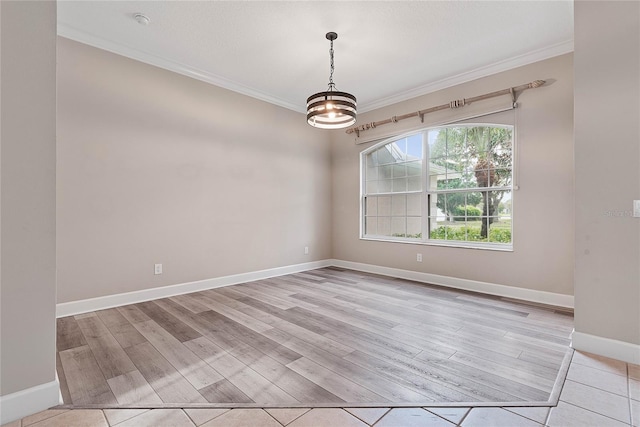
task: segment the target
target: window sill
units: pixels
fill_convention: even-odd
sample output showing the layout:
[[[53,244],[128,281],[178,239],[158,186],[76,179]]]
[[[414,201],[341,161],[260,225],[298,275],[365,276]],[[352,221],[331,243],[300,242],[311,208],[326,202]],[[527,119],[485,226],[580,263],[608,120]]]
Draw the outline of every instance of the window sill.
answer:
[[[494,244],[478,242],[443,241],[427,241],[412,239],[402,239],[400,238],[390,239],[382,237],[368,236],[361,236],[359,240],[372,241],[376,241],[390,243],[410,244],[428,246],[433,246],[455,248],[467,249],[486,250],[504,252],[513,252],[513,244]]]

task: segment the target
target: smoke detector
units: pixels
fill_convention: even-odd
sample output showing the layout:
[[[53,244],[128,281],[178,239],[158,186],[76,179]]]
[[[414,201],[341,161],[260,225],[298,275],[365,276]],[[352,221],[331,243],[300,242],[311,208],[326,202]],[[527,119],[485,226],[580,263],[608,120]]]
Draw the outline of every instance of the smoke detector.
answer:
[[[135,13],[133,16],[133,18],[141,25],[147,26],[150,22],[150,18],[145,15],[141,13]]]

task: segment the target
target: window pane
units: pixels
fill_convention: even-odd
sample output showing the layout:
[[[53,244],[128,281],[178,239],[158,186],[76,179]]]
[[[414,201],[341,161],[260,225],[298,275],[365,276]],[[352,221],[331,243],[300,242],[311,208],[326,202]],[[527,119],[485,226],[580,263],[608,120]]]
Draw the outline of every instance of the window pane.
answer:
[[[433,167],[433,163],[430,163],[429,167],[428,188],[429,190],[433,190],[440,189],[444,187],[444,183],[446,179],[446,170],[439,170],[439,168]]]
[[[393,176],[394,178],[399,177],[403,177],[407,176],[406,168],[405,164],[396,164],[394,165],[393,166]]]
[[[512,195],[511,191],[504,191],[498,203],[498,207],[496,215],[503,219],[507,219],[511,220],[512,198],[511,200]]]
[[[422,238],[421,226],[422,228],[422,219],[418,217],[407,217],[407,237],[414,238]]]
[[[392,181],[390,180],[380,180],[382,181],[378,181],[378,193],[388,193],[392,191]]]
[[[377,164],[380,165],[390,164],[395,163],[396,159],[393,154],[393,151],[391,145],[393,144],[389,144],[377,150]]]
[[[379,168],[378,177],[380,179],[388,179],[392,178],[393,169],[393,165],[384,165]]]
[[[487,227],[486,226],[486,217],[481,217],[473,221],[468,221],[466,224],[466,240],[469,241],[482,242],[487,241],[486,235],[484,236],[482,235],[483,231],[483,226]]]
[[[378,217],[378,227],[377,234],[383,236],[389,236],[391,231],[391,218],[389,217]]]
[[[407,190],[410,191],[418,191],[422,190],[422,178],[423,177],[419,176],[408,177],[408,183]]]
[[[495,217],[496,218],[491,218],[491,223],[489,227],[489,242],[510,244],[512,231],[511,224],[511,218],[507,219]]]
[[[393,184],[392,191],[395,192],[403,192],[407,191],[407,178],[396,178],[398,179],[393,179]]]
[[[375,151],[368,154],[367,154],[366,158],[367,168],[374,168],[378,165],[377,158],[377,152],[379,151]]]
[[[376,216],[377,214],[377,202],[378,198],[376,197],[366,197],[366,202],[365,207],[366,205],[365,215],[370,216]]]
[[[470,167],[467,167],[463,172],[462,176],[462,180],[463,186],[462,184],[461,188],[477,188],[478,186],[475,172],[474,168]]]
[[[397,141],[389,145],[393,151],[394,157],[396,161],[402,161],[406,160],[406,152],[407,144],[406,137],[402,139]]]
[[[413,161],[406,163],[407,173],[408,176],[422,176],[422,162],[421,160],[419,161]]]
[[[407,160],[416,159],[422,159],[423,157],[422,132],[411,136],[407,138],[407,147],[406,156]]]
[[[392,210],[391,212],[392,216],[406,216],[406,195],[393,195],[392,198]]]
[[[463,241],[467,240],[467,228],[464,217],[453,217],[452,223],[446,227],[446,240],[456,240]]]
[[[378,192],[378,181],[367,181],[365,186],[365,190],[367,194],[373,194]]]
[[[391,220],[391,235],[397,237],[406,237],[406,218],[402,217],[392,217]]]
[[[365,234],[368,235],[376,235],[377,233],[377,224],[378,218],[376,217],[367,217],[365,220]]]
[[[429,158],[443,157],[446,156],[446,130],[442,129],[434,129],[429,131],[427,136],[429,149]]]
[[[391,214],[391,196],[381,196],[379,197],[378,198],[378,215],[383,216],[390,216]]]
[[[503,200],[511,200],[511,191],[503,190],[505,191],[490,191],[486,193],[483,198],[487,204],[487,209],[483,214],[490,216],[499,216],[500,205]]]
[[[490,171],[491,173],[490,175],[489,186],[497,187],[498,186],[511,186],[511,169],[495,169]]]
[[[406,196],[407,200],[407,212],[406,212],[408,216],[419,216],[422,214],[421,203],[421,194],[410,194]]]
[[[369,181],[378,179],[378,168],[376,167],[367,167],[366,172],[366,180]]]

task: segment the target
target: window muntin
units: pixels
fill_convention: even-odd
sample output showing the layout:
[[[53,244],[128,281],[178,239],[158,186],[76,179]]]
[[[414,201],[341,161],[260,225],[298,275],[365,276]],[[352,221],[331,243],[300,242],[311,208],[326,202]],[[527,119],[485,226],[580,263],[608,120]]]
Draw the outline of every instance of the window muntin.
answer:
[[[421,238],[422,228],[422,207],[423,167],[424,151],[422,134],[416,134],[396,139],[365,154],[365,195],[363,199],[364,225],[367,235],[372,236],[380,236],[392,239]]]
[[[363,195],[362,199],[363,221],[362,237],[395,241],[407,241],[471,246],[510,247],[512,240],[511,210],[512,202],[513,126],[484,124],[466,124],[428,129],[406,136],[385,141],[363,152]]]

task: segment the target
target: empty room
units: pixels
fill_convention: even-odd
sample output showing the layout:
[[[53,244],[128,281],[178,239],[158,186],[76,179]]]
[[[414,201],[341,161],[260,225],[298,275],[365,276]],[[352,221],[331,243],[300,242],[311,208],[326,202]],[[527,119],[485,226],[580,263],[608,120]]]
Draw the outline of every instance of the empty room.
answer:
[[[640,2],[615,1],[58,1],[0,1],[0,287],[0,425],[13,427],[94,426],[291,426],[465,426],[640,426]]]

